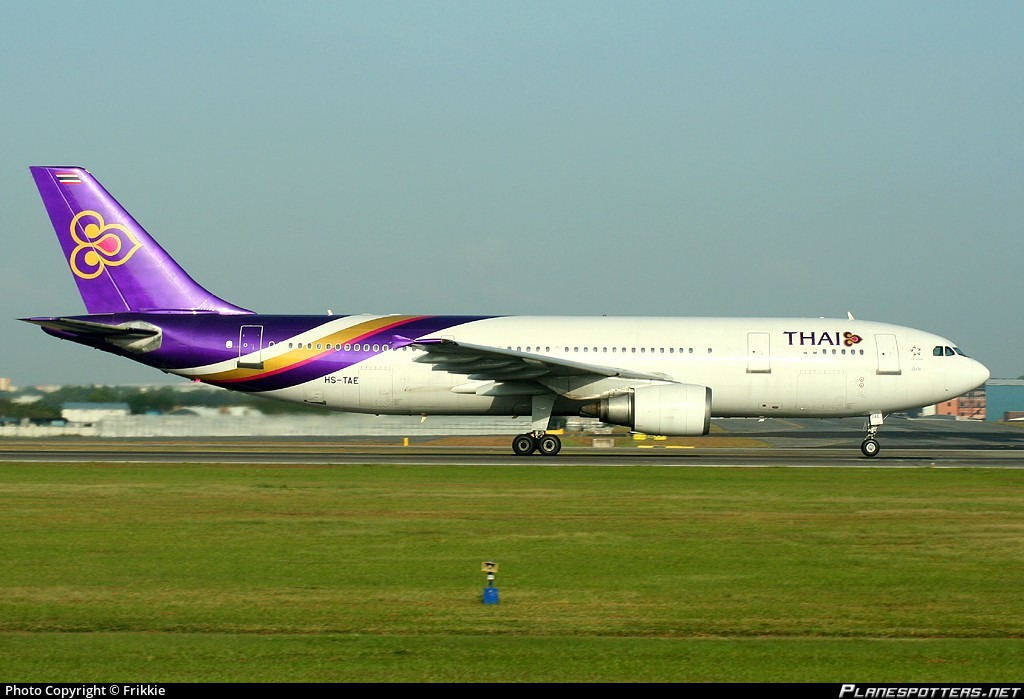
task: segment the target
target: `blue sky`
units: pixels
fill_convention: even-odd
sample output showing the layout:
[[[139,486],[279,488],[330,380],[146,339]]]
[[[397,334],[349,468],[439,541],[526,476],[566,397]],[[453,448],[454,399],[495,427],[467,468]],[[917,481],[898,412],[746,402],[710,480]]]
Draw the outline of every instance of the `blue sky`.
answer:
[[[4,225],[0,272],[0,373],[18,384],[161,381],[160,373],[47,337],[14,317],[84,312],[27,169],[32,164],[82,165],[90,170],[199,282],[234,303],[264,312],[698,315],[859,317],[918,327],[948,336],[1002,377],[1024,375],[1024,325],[1019,320],[1024,209],[1024,6],[1018,2],[515,2],[223,2],[139,3],[85,1],[10,3],[1,26],[0,196]]]

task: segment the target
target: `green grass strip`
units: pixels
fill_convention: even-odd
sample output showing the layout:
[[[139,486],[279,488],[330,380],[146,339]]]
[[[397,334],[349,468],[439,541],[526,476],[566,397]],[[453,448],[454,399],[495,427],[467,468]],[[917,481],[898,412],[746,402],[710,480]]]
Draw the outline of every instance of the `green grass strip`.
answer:
[[[989,469],[721,469],[645,467],[267,466],[0,464],[0,671],[10,681],[302,680],[427,681],[1015,681],[1024,674],[1024,471]],[[499,561],[500,606],[481,605],[482,560]]]

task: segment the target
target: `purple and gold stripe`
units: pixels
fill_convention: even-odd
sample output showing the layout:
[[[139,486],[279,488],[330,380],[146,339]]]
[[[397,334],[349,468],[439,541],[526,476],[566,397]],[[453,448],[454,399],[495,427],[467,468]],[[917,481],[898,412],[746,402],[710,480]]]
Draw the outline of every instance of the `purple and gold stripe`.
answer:
[[[388,316],[367,321],[338,331],[312,341],[305,342],[299,347],[265,361],[262,369],[240,368],[197,376],[202,381],[230,387],[240,383],[252,384],[256,382],[266,383],[266,380],[286,372],[291,372],[310,364],[319,359],[338,352],[333,348],[337,345],[350,345],[372,339],[413,321],[424,319],[428,316]],[[333,363],[325,367],[322,375],[338,370],[340,364],[350,365],[355,362],[345,362],[339,360],[338,364]],[[378,340],[377,345],[391,344],[390,340],[386,343]],[[323,345],[326,349],[315,349],[316,344]],[[310,343],[314,348],[307,349]]]

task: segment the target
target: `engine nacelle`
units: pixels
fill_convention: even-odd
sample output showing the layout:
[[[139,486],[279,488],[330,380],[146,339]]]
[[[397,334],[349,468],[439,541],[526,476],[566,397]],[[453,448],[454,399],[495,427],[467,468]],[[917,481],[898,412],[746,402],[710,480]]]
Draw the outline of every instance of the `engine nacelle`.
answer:
[[[627,392],[613,396],[585,406],[581,410],[582,415],[596,417],[606,423],[626,426],[635,431],[648,434],[668,436],[695,436],[708,434],[710,427],[712,389],[706,386],[687,384],[657,384],[633,388]]]

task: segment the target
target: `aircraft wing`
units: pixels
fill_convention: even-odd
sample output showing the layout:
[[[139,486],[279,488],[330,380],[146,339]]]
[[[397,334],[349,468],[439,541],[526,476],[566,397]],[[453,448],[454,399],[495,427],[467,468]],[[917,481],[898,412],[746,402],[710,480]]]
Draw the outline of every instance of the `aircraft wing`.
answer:
[[[440,370],[467,375],[470,380],[480,380],[506,382],[533,380],[545,377],[566,377],[573,376],[612,377],[641,380],[673,381],[668,375],[629,370],[606,365],[592,364],[497,347],[459,342],[447,339],[416,340],[410,345],[427,353],[416,362],[432,364]]]

